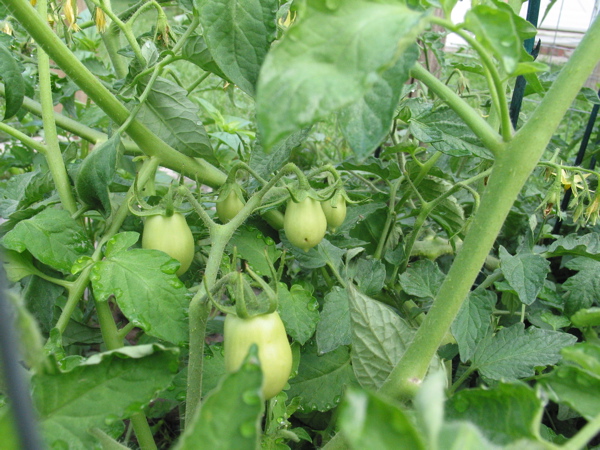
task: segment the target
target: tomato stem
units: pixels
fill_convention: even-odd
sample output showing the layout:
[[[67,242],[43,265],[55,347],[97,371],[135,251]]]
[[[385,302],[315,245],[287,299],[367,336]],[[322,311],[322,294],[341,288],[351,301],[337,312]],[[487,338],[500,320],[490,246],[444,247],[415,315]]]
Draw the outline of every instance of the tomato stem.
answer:
[[[409,398],[413,396],[423,380],[431,361],[469,292],[474,281],[486,259],[515,200],[539,160],[558,125],[582,86],[600,58],[600,46],[596,45],[600,38],[600,21],[596,20],[589,30],[532,116],[498,155],[482,197],[480,206],[474,217],[464,243],[446,277],[423,324],[418,330],[413,341],[382,387],[381,391],[394,397]]]

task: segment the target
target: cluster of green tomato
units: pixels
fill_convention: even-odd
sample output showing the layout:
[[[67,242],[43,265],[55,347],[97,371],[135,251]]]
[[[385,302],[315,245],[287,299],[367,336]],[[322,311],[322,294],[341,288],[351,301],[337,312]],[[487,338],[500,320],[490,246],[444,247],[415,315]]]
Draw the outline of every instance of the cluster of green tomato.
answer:
[[[224,326],[224,349],[225,367],[228,372],[238,371],[252,344],[256,344],[263,374],[262,394],[266,400],[275,396],[285,387],[292,369],[292,353],[285,328],[279,315],[276,311],[272,313],[243,318],[230,314],[226,316]],[[300,203],[289,200],[284,217],[284,229],[289,242],[306,251],[315,246],[324,238],[327,228],[334,230],[342,224],[346,216],[346,200],[341,194],[336,194],[332,199],[320,202],[307,195]],[[177,272],[178,277],[186,272],[190,266],[194,256],[194,240],[191,230],[182,214],[176,212],[169,216],[159,214],[147,217],[145,221],[142,242],[142,248],[161,250],[180,262],[180,267]],[[217,215],[222,223],[227,223],[237,215],[244,205],[237,192],[232,189],[224,199],[220,198],[216,205]]]

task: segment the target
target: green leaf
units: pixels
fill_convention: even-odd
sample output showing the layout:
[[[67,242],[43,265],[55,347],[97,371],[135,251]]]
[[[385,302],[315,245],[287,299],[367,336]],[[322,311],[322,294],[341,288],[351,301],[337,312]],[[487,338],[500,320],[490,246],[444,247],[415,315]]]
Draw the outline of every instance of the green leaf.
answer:
[[[200,157],[212,163],[217,163],[214,153],[205,129],[199,117],[199,107],[187,97],[187,91],[178,85],[166,79],[158,78],[153,85],[151,91],[138,114],[137,118],[163,140],[175,149],[188,156],[195,157]]]
[[[161,251],[155,250],[133,249],[121,251],[99,262],[93,267],[90,277],[96,299],[100,301],[106,301],[113,295],[122,312],[130,321],[150,335],[176,344],[185,343],[188,339],[188,322],[186,314],[189,302],[187,289],[175,274],[176,265],[173,259]]]
[[[567,293],[565,296],[566,300],[565,313],[569,315],[573,314],[581,309],[589,308],[593,305],[598,303],[598,299],[600,299],[600,261],[588,258],[581,257],[577,257],[564,264],[568,268],[579,272],[572,276],[565,281],[562,286]]]
[[[185,42],[182,49],[182,57],[186,60],[196,65],[205,71],[213,73],[222,78],[227,79],[225,75],[221,70],[214,60],[207,46],[203,36],[196,35],[194,36],[190,36]]]
[[[549,66],[543,63],[535,61],[528,62],[520,62],[517,67],[517,68],[512,75],[515,76],[530,74],[534,74],[540,72],[546,72],[550,70]]]
[[[434,298],[436,295],[445,277],[445,275],[439,268],[435,262],[428,260],[419,260],[410,266],[399,278],[400,284],[402,288],[407,294],[421,298]]]
[[[255,145],[250,157],[249,165],[254,170],[262,177],[267,178],[274,172],[278,170],[286,164],[290,158],[293,150],[302,144],[310,134],[311,128],[309,127],[300,130],[292,134],[278,143],[267,153],[260,142],[260,137],[255,141]]]
[[[385,283],[386,274],[385,265],[379,260],[369,260],[362,258],[360,258],[351,263],[348,267],[348,277],[354,281],[360,290],[362,292],[367,295],[375,295],[381,292]]]
[[[203,371],[203,382],[202,386],[203,396],[207,395],[211,391],[216,388],[226,372],[222,344],[212,345],[209,348],[211,352],[204,356]],[[182,387],[182,392],[186,390],[187,386],[184,384]]]
[[[340,408],[338,423],[345,442],[349,448],[358,450],[369,449],[378,449],[382,450],[403,449],[425,450],[427,448],[411,419],[399,406],[392,403],[388,400],[372,393],[351,388],[346,394]]]
[[[304,349],[301,358],[297,376],[289,380],[290,388],[287,392],[289,398],[300,396],[300,410],[305,412],[316,411],[327,411],[335,407],[339,402],[345,387],[356,382],[352,369],[349,351],[347,347],[340,347],[322,356],[317,355],[316,345],[309,343]]]
[[[541,401],[534,390],[525,384],[517,383],[501,383],[492,388],[482,388],[463,390],[458,392],[446,402],[446,413],[448,420],[455,420],[468,421],[476,425],[493,444],[505,445],[517,440],[527,438],[535,440],[539,440],[539,427],[544,409]]]
[[[573,362],[579,365],[584,369],[599,377],[600,377],[600,346],[592,343],[585,342],[583,343],[579,343],[573,346],[563,348],[561,352],[562,355],[565,360]]]
[[[278,289],[279,301],[279,305],[278,310],[285,325],[287,333],[296,341],[303,345],[314,334],[319,320],[318,303],[309,291],[305,290],[300,284],[294,284],[289,291],[284,283],[279,283]]]
[[[16,114],[21,107],[25,94],[25,83],[21,73],[23,69],[20,63],[14,57],[12,52],[0,43],[0,77],[3,81],[5,85],[5,93],[4,97],[6,102],[6,107],[3,120],[7,120]]]
[[[268,257],[273,264],[280,256],[282,252],[276,248],[275,243],[271,238],[265,237],[261,231],[254,227],[246,226],[239,227],[228,245],[230,250],[236,247],[239,256],[248,261],[253,270],[260,275],[271,277],[271,274],[267,260],[265,258],[265,249],[267,252]]]
[[[91,255],[93,246],[82,226],[66,211],[48,208],[31,218],[18,223],[15,228],[4,236],[1,242],[7,248],[21,253],[27,250],[38,260],[64,273],[70,273],[72,265],[82,256]]]
[[[600,414],[600,376],[591,373],[581,368],[568,365],[570,366],[559,366],[546,377],[539,381],[546,389],[551,394],[551,398],[558,403],[565,404],[579,413],[587,419],[591,420]]]
[[[492,154],[482,145],[480,141],[472,131],[459,117],[455,112],[448,107],[444,106],[435,109],[430,104],[420,105],[416,108],[411,103],[411,110],[415,109],[409,123],[410,132],[419,140],[430,144],[433,149],[452,156],[476,156],[486,159],[492,159]]]
[[[512,257],[501,245],[499,253],[502,272],[507,282],[519,297],[520,301],[526,305],[530,305],[535,301],[543,286],[547,275],[550,271],[550,262],[540,255],[529,253],[519,253]]]
[[[334,350],[343,345],[349,345],[351,342],[351,327],[349,305],[349,301],[347,291],[337,286],[336,286],[324,297],[324,304],[316,332],[316,340],[319,354],[324,354]]]
[[[5,183],[0,191],[0,216],[9,220],[1,225],[2,231],[4,233],[14,228],[18,222],[31,217],[43,209],[45,205],[55,203],[50,200],[40,202],[45,196],[49,192],[55,188],[53,179],[49,171],[42,172],[35,170],[22,174],[14,175]],[[34,207],[28,208],[28,207],[36,202]]]
[[[518,323],[502,329],[494,336],[488,335],[476,349],[472,359],[472,365],[485,377],[496,380],[513,380],[535,375],[535,367],[551,365],[559,361],[561,348],[572,344],[576,341],[576,337],[566,333],[540,329],[532,326],[526,330],[523,323]]]
[[[478,428],[469,422],[448,422],[443,425],[438,438],[438,448],[446,450],[479,450],[483,449],[490,450],[500,450],[502,447],[494,445],[486,439]]]
[[[477,39],[489,50],[493,53],[508,74],[512,74],[516,69],[522,53],[523,39],[534,37],[536,32],[535,27],[521,19],[508,7],[493,7],[485,5],[479,5],[467,12],[465,19],[466,28],[474,33]]]
[[[468,298],[462,305],[456,318],[452,324],[451,331],[458,344],[461,362],[465,362],[472,358],[477,346],[489,333],[492,327],[492,322],[491,320],[493,309],[497,301],[496,293],[485,290],[477,289],[470,292]]]
[[[582,236],[576,234],[572,234],[562,237],[560,237],[549,246],[548,250],[549,256],[561,256],[565,255],[582,256],[594,259],[600,261],[600,233],[590,233]]]
[[[350,313],[352,324],[352,365],[357,379],[363,388],[376,390],[380,388],[404,353],[408,345],[414,337],[414,330],[399,316],[389,307],[370,298],[359,292],[349,283],[347,288],[350,301]]]
[[[262,375],[257,354],[257,349],[254,345],[250,350],[249,355],[238,371],[224,377],[219,386],[204,399],[200,410],[191,423],[186,426],[186,431],[175,446],[173,450],[192,450],[203,448],[214,450],[243,449],[257,449],[261,433],[261,422],[264,403],[261,398]]]
[[[594,307],[595,308],[583,309],[579,310],[571,317],[571,321],[573,325],[579,328],[587,327],[592,326],[600,326],[600,308]]]
[[[367,92],[356,102],[340,110],[338,114],[338,118],[342,133],[352,149],[359,157],[363,157],[371,153],[382,141],[390,131],[395,112],[404,84],[408,79],[410,70],[418,56],[418,50],[416,46],[411,46],[406,51],[396,62],[393,67],[383,72]]]
[[[563,348],[561,352],[565,361],[572,364],[558,366],[549,374],[541,378],[540,383],[551,393],[551,398],[557,402],[568,406],[581,414],[589,420],[600,414],[600,346],[590,343],[580,343],[573,346]]]
[[[289,29],[281,40],[267,56],[261,70],[257,91],[257,117],[265,148],[271,148],[276,142],[346,106],[354,103],[364,96],[380,78],[379,73],[393,66],[402,53],[413,44],[417,36],[426,26],[426,17],[400,3],[390,0],[375,2],[360,0],[348,0],[334,4],[326,4],[319,0],[309,0],[299,21]]]
[[[155,344],[124,348],[95,355],[69,372],[52,374],[37,374],[32,378],[33,394],[46,442],[52,447],[61,446],[72,449],[86,449],[93,448],[95,440],[87,431],[94,427],[105,429],[110,422],[127,418],[136,413],[153,398],[158,391],[167,387],[173,378],[178,365],[178,351],[174,349],[167,349]]]
[[[436,208],[430,213],[430,217],[439,225],[443,228],[449,238],[454,236],[462,230],[465,223],[463,207],[458,202],[455,196],[452,195],[445,198],[437,204]],[[453,187],[451,184],[439,178],[429,177],[422,180],[418,187],[418,191],[426,201],[433,201]]]
[[[28,252],[19,253],[15,251],[6,250],[2,252],[2,263],[8,280],[12,282],[16,282],[27,276],[38,273],[38,270],[33,265],[32,255]]]
[[[290,244],[286,237],[281,240],[286,243],[286,248],[290,250],[299,264],[303,267],[309,269],[314,269],[322,267],[329,263],[334,267],[339,268],[342,262],[342,258],[346,251],[337,247],[330,243],[327,239],[323,239],[319,245],[306,252]]]
[[[110,215],[112,211],[109,194],[109,187],[116,173],[117,158],[121,142],[119,134],[114,134],[112,137],[93,150],[89,156],[85,158],[77,174],[75,186],[79,197],[85,204],[97,210],[106,216]]]
[[[108,241],[106,245],[105,256],[110,257],[119,253],[126,250],[137,243],[139,239],[140,234],[136,232],[121,232],[114,236]]]
[[[198,9],[200,20],[208,47],[212,56],[224,74],[244,91],[250,95],[254,95],[260,69],[276,32],[275,18],[278,5],[277,0],[210,0],[198,0]]]
[[[383,179],[390,180],[399,178],[402,174],[398,165],[396,162],[387,162],[374,157],[366,158],[361,164],[351,161],[344,161],[340,166],[341,169],[348,170],[356,170],[373,174]],[[372,204],[362,205],[360,206],[365,206],[382,205],[377,203],[376,204],[370,203]]]
[[[24,281],[22,294],[26,303],[28,310],[34,315],[44,333],[48,333],[54,326],[56,321],[55,313],[58,308],[55,307],[61,297],[66,300],[65,292],[64,288],[47,281],[37,276],[33,276]]]
[[[444,410],[445,392],[448,382],[446,371],[436,371],[425,379],[417,392],[414,401],[417,422],[427,439],[428,448],[436,448],[439,434],[442,428],[444,420]]]
[[[445,16],[449,17],[458,0],[440,0],[440,3],[444,12]]]

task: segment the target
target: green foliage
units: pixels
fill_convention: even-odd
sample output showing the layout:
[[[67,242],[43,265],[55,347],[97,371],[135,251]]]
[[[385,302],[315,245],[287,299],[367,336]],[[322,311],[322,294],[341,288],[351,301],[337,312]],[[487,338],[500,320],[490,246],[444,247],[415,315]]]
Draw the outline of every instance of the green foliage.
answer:
[[[560,72],[532,59],[522,45],[537,31],[516,13],[523,1],[475,0],[461,25],[451,21],[455,0],[336,0],[274,1],[206,0],[129,4],[123,0],[92,2],[96,11],[73,11],[78,26],[73,25],[67,1],[60,11],[35,11],[28,0],[0,0],[0,101],[5,112],[0,127],[0,241],[13,311],[0,324],[15,322],[21,354],[18,369],[31,384],[37,419],[46,446],[54,448],[296,448],[533,449],[593,447],[600,427],[600,259],[600,180],[589,151],[581,166],[571,166],[591,108],[599,102],[596,91],[581,87],[600,59],[600,21]],[[224,314],[248,315],[279,311],[292,352],[291,374],[282,391],[264,403],[260,393],[263,378],[254,349],[236,373],[225,373]],[[308,192],[320,218],[320,203],[342,195],[348,207],[345,221],[306,252],[280,228],[296,227],[311,236],[301,212],[285,224],[283,210],[290,198],[303,200]],[[186,215],[190,268],[178,277],[179,263],[162,251],[139,248],[144,216],[161,211]],[[19,420],[3,378],[0,384],[0,446],[19,447],[13,421]],[[234,185],[245,202],[227,221],[213,219],[219,195],[226,195]],[[517,74],[529,83],[516,131],[511,125],[508,105]],[[451,54],[443,49],[446,31],[464,36],[470,47]],[[37,45],[65,75],[43,76],[50,69]],[[176,245],[175,229],[167,229],[162,250]],[[112,20],[108,30],[101,30],[102,10]],[[566,207],[559,206],[567,191],[572,199]]]

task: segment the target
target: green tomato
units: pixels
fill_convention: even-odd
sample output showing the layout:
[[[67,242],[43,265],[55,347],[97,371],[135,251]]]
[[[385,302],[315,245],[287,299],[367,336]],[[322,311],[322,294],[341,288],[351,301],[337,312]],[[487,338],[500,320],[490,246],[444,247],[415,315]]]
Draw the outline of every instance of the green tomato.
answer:
[[[255,343],[258,347],[258,354],[263,374],[262,392],[265,400],[272,398],[282,390],[288,381],[292,367],[292,352],[283,323],[278,313],[274,312],[270,314],[258,315],[244,320],[232,314],[226,316],[224,324],[224,355],[225,367],[228,372],[233,372],[239,369],[247,355],[251,345]]]
[[[335,208],[332,204],[334,199],[327,200],[321,203],[321,206],[326,217],[328,227],[331,231],[335,231],[339,226],[341,226],[345,219],[347,210],[345,198],[340,194],[335,200]]]
[[[291,199],[288,203],[284,218],[284,228],[287,238],[292,244],[306,251],[315,246],[322,240],[325,234],[327,226],[327,220],[319,202],[311,197],[307,197],[298,204]]]
[[[179,261],[181,265],[177,273],[179,277],[188,270],[194,257],[195,249],[195,242],[191,231],[184,216],[179,213],[175,213],[169,217],[160,214],[147,217],[145,221],[142,239],[142,247],[145,249],[152,249],[161,250],[173,258]]]
[[[216,204],[216,209],[218,217],[222,223],[227,223],[235,217],[243,207],[244,203],[239,197],[237,193],[233,189],[229,191],[228,197],[224,198],[222,193],[220,194]]]

